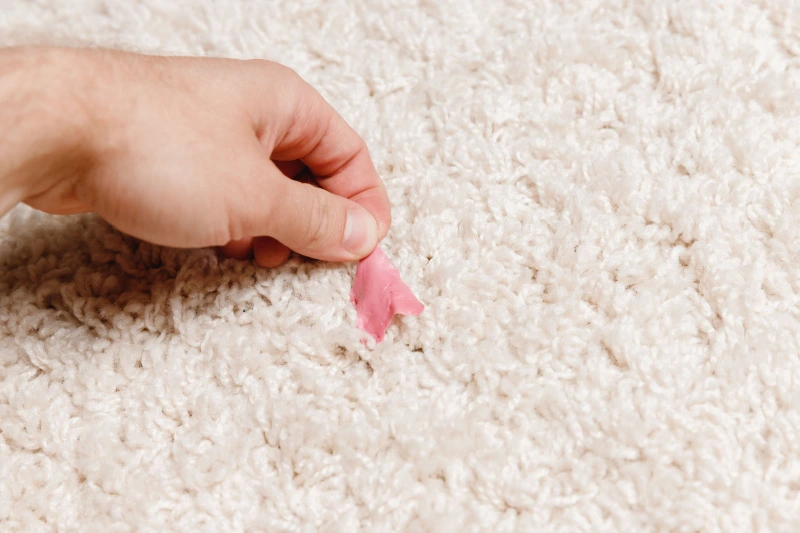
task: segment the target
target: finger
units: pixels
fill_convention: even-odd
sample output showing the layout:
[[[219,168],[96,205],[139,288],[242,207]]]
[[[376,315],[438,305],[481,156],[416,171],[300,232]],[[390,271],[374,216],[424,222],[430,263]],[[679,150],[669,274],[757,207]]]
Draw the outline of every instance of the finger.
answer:
[[[234,240],[229,242],[223,246],[221,251],[224,257],[231,258],[242,260],[246,260],[252,258],[253,246],[253,238],[242,238],[244,239]]]
[[[22,202],[33,208],[53,215],[71,215],[91,212],[91,209],[84,203],[76,199],[66,199],[54,202],[37,198],[31,198]]]
[[[363,258],[373,250],[378,241],[378,226],[373,216],[363,207],[355,202],[309,184],[286,179],[272,162],[264,159],[261,165],[261,178],[252,180],[247,191],[248,198],[239,199],[237,205],[241,206],[237,215],[242,222],[242,233],[248,235],[262,235],[272,237],[287,247],[305,256],[328,261],[353,261]]]
[[[255,253],[256,262],[263,266],[271,267],[279,265],[287,259],[290,252],[286,249],[286,257],[279,261],[278,259],[282,252],[280,247],[285,248],[285,247],[273,239],[265,238],[256,238],[249,237],[231,241],[222,247],[221,252],[224,257],[242,260],[252,259]],[[278,169],[286,176],[290,178],[295,178],[301,174],[307,169],[300,161],[273,161]],[[275,246],[265,246],[266,241],[274,242]],[[271,252],[278,245],[277,255]],[[271,256],[275,256],[274,260]]]
[[[257,264],[263,267],[268,268],[276,267],[282,264],[288,259],[291,252],[289,248],[271,237],[259,237],[254,240],[253,245],[254,257]]]
[[[322,188],[334,194],[357,202],[369,211],[377,221],[379,236],[384,238],[391,222],[391,208],[384,184],[378,175],[364,141],[322,97],[318,92],[295,74],[287,85],[287,91],[291,90],[294,97],[283,103],[289,106],[289,112],[283,113],[283,123],[275,126],[268,133],[270,138],[261,140],[272,146],[272,159],[285,160],[298,160],[308,166]]]

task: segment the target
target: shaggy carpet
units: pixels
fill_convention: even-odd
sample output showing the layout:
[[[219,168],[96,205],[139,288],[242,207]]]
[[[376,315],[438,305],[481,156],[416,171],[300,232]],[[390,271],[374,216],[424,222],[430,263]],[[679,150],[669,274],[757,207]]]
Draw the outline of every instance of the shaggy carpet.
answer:
[[[0,530],[11,531],[509,532],[514,531],[796,531],[800,520],[800,9],[796,1],[312,0],[288,1],[0,0],[0,38],[4,44],[39,42],[98,45],[158,53],[274,59],[292,67],[316,87],[366,139],[393,202],[394,224],[382,246],[426,307],[422,316],[395,318],[383,343],[362,345],[349,295],[356,265],[293,260],[272,271],[217,257],[215,251],[163,249],[126,237],[92,216],[51,217],[20,206],[2,219],[0,250]]]

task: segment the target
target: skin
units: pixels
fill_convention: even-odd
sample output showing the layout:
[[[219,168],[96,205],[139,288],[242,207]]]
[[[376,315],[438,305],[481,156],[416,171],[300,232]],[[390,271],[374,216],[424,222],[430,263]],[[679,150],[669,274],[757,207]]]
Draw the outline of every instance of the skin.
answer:
[[[311,86],[288,68],[269,61],[147,56],[117,51],[36,47],[0,49],[0,130],[4,132],[0,148],[0,215],[20,202],[52,214],[95,212],[124,233],[156,244],[175,247],[221,246],[227,256],[255,259],[261,266],[272,267],[286,261],[291,250],[309,257],[330,261],[354,261],[367,256],[387,233],[391,220],[389,198],[362,139]]]

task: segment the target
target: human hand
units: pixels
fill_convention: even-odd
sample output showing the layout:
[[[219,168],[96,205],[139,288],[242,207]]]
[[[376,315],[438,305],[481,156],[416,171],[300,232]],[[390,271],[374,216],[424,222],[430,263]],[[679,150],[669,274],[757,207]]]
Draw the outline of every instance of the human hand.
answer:
[[[306,256],[333,261],[358,260],[368,254],[387,233],[391,218],[388,197],[363,141],[315,90],[287,68],[267,61],[158,57],[103,50],[32,48],[0,51],[0,126],[17,139],[0,150],[0,213],[20,200],[49,213],[96,212],[121,231],[156,244],[178,247],[223,246],[228,255],[245,256],[253,246],[256,260],[266,267],[284,262],[291,249]],[[288,179],[307,167],[320,187]]]

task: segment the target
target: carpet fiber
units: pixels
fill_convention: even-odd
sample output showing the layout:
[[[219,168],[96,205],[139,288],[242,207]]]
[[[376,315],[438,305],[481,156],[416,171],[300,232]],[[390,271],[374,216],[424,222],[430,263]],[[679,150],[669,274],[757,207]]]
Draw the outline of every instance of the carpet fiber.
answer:
[[[756,1],[339,0],[166,2],[161,0],[2,0],[0,26],[3,42],[83,43],[162,53],[274,59],[292,67],[316,87],[366,139],[393,202],[395,221],[383,247],[427,309],[420,317],[395,318],[383,343],[364,346],[348,296],[356,266],[294,260],[272,271],[218,258],[213,250],[168,250],[135,241],[91,216],[50,217],[20,206],[2,219],[0,250],[0,523],[2,531],[267,531],[271,532],[402,531],[796,531],[800,516],[800,9],[794,0]]]

